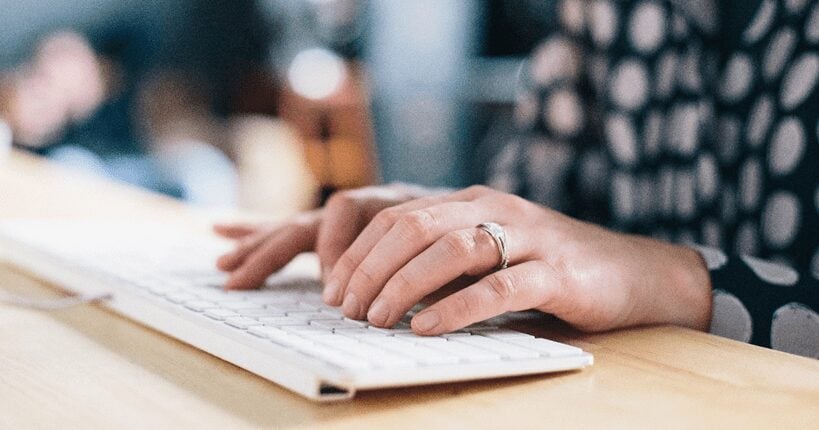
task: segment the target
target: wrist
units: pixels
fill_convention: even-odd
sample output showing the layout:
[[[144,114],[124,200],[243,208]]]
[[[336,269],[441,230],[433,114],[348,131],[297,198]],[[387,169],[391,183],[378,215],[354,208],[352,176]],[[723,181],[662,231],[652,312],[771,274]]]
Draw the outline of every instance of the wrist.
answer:
[[[679,298],[678,311],[674,323],[675,324],[703,331],[708,331],[712,313],[712,289],[709,271],[706,262],[701,254],[690,247],[677,245],[675,260],[679,263],[672,266],[671,278],[676,292],[675,296]]]

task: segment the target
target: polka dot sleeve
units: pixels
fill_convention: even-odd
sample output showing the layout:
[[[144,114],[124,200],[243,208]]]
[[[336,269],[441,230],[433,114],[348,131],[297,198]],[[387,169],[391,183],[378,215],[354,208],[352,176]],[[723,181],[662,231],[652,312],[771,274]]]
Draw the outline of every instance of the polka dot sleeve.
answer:
[[[488,184],[494,188],[518,194],[565,213],[592,221],[605,222],[602,216],[608,209],[605,196],[606,156],[596,136],[599,126],[595,108],[585,102],[593,97],[584,59],[589,56],[588,34],[585,30],[585,3],[581,0],[549,2],[549,15],[555,17],[554,27],[548,36],[537,46],[524,64],[520,74],[518,95],[513,118],[517,132],[503,147],[490,168]]]
[[[699,248],[709,264],[714,292],[713,333],[819,359],[819,108],[819,1],[765,0],[684,1],[680,0],[561,0],[554,2],[555,29],[531,58],[515,115],[521,134],[501,150],[492,184],[577,217],[615,229],[680,244],[702,243],[709,248]]]
[[[697,250],[702,254],[709,268],[713,287],[713,310],[710,331],[714,334],[744,342],[748,342],[808,357],[819,358],[819,283],[818,274],[799,273],[789,265],[767,261],[749,256],[736,256],[730,258],[716,249],[697,246]]]

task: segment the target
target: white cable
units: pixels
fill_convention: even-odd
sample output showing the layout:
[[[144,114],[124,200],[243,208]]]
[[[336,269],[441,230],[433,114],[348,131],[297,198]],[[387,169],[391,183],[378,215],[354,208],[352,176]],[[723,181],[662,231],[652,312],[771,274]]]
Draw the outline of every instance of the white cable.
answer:
[[[108,293],[85,295],[76,295],[53,299],[34,299],[1,292],[0,293],[0,303],[5,304],[33,309],[49,311],[65,309],[77,306],[111,299],[112,295]]]

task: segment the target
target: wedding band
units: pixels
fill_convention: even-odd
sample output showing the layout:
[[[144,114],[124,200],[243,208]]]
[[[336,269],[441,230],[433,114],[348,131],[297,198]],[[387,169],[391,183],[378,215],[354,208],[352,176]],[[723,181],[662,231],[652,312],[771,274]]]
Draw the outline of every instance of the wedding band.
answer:
[[[499,224],[492,222],[485,222],[478,225],[477,228],[484,230],[492,237],[498,249],[500,256],[499,265],[495,268],[498,270],[506,269],[508,266],[509,259],[507,247],[507,237],[505,231]]]

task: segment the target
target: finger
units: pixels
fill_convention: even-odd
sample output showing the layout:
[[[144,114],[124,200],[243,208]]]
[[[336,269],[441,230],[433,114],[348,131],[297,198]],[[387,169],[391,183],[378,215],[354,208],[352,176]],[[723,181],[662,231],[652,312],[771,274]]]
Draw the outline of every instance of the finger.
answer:
[[[541,309],[550,309],[560,302],[561,291],[559,278],[549,265],[538,261],[530,261],[494,273],[485,277],[476,283],[441,300],[413,317],[411,325],[414,332],[424,335],[436,335],[456,330],[477,322],[511,311],[518,311],[537,307]]]
[[[318,226],[318,218],[312,222],[295,222],[270,234],[265,241],[246,257],[241,265],[233,271],[225,286],[226,289],[249,289],[261,286],[270,275],[283,267],[299,254],[313,249]]]
[[[367,314],[367,319],[374,325],[388,327],[394,325],[415,305],[425,297],[462,276],[484,274],[498,266],[500,258],[499,250],[491,235],[478,227],[449,232],[397,271],[389,280],[373,302]],[[510,265],[529,259],[533,250],[527,235],[515,227],[505,226]]]
[[[260,226],[256,224],[244,223],[218,223],[213,225],[214,232],[221,236],[231,239],[239,239],[258,231]]]
[[[348,284],[355,270],[375,245],[393,226],[404,213],[425,208],[436,204],[453,201],[466,201],[474,196],[476,192],[472,187],[450,194],[420,198],[382,210],[366,226],[351,245],[341,254],[332,270],[325,287],[323,298],[326,304],[336,306],[341,305]]]
[[[347,318],[363,318],[373,300],[391,277],[412,259],[450,232],[472,227],[489,216],[492,209],[469,202],[447,202],[404,214],[376,244],[355,270],[345,291],[342,308]]]
[[[319,227],[316,246],[316,251],[321,264],[323,277],[325,282],[340,255],[349,247],[363,227],[363,202],[347,193],[335,193],[328,201],[322,211],[322,219]]]
[[[223,271],[233,271],[243,263],[246,257],[256,249],[271,233],[270,231],[258,231],[239,240],[236,247],[231,251],[221,256],[217,260],[217,268]]]

